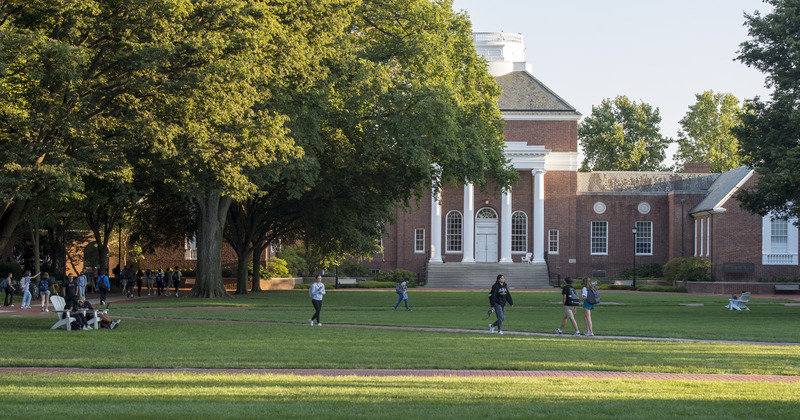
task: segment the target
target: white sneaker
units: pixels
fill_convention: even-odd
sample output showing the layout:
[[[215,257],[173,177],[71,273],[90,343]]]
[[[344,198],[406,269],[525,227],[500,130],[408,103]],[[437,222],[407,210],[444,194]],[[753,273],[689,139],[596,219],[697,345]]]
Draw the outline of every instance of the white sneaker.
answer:
[[[498,332],[499,335],[503,335],[503,331],[501,330],[499,331]]]
[[[578,331],[574,331],[576,332],[572,335],[575,336],[579,336],[582,334]]]
[[[584,335],[589,336],[594,336],[593,332],[588,332]]]
[[[490,333],[494,333],[494,326],[493,324],[489,324]]]
[[[322,326],[322,324],[320,323],[318,323],[317,326]]]
[[[562,330],[559,328],[557,328],[556,331],[558,334],[562,334]]]
[[[310,325],[313,326],[314,324],[313,320],[311,319],[308,320]]]

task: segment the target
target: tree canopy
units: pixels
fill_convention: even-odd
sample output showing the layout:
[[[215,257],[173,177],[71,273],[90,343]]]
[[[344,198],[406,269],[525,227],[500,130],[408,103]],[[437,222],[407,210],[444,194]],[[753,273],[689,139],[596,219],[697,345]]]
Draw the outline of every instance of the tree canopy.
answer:
[[[679,122],[681,127],[677,141],[679,148],[675,156],[675,161],[679,166],[686,162],[710,162],[712,172],[719,173],[739,167],[742,163],[738,140],[732,130],[741,123],[741,115],[743,111],[738,99],[730,93],[716,93],[710,90],[696,95],[697,102],[689,107],[689,111]]]
[[[766,101],[756,98],[747,107],[747,112],[742,116],[743,124],[736,132],[739,138],[745,162],[759,174],[754,187],[739,192],[738,197],[749,211],[763,215],[771,213],[779,217],[800,217],[800,139],[800,68],[797,64],[800,60],[800,0],[768,0],[775,10],[763,16],[758,12],[745,16],[750,39],[740,45],[738,60],[765,73],[767,77],[767,85],[774,89],[770,99]]]
[[[651,171],[663,169],[666,149],[672,140],[664,137],[659,132],[661,119],[659,110],[644,102],[638,103],[623,95],[612,99],[604,99],[599,106],[592,106],[592,113],[578,125],[578,139],[585,155],[581,170],[606,171]]]
[[[259,216],[260,220],[234,226],[245,253],[264,248],[264,238],[299,239],[327,253],[362,253],[371,250],[397,205],[407,205],[433,187],[467,180],[485,187],[490,176],[501,189],[517,179],[504,157],[502,120],[496,105],[500,90],[473,49],[470,24],[465,15],[453,13],[449,0],[280,0],[264,1],[194,0],[12,1],[0,2],[0,149],[3,165],[0,175],[0,217],[4,227],[46,189],[56,203],[75,198],[102,247],[110,228],[128,202],[147,207],[134,215],[166,214],[159,206],[181,205],[176,220],[189,218],[197,228],[198,264],[194,296],[209,297],[223,295],[220,264],[222,236],[231,202],[240,203],[234,215]],[[243,236],[242,226],[257,232]]]

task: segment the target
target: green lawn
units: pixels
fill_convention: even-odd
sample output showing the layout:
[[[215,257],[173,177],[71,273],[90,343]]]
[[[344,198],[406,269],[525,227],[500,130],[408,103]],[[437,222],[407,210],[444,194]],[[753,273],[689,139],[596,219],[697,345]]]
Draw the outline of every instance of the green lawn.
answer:
[[[53,318],[0,318],[0,366],[33,366],[102,368],[393,368],[543,370],[800,375],[800,307],[784,305],[792,300],[753,300],[750,312],[731,312],[723,308],[727,298],[673,294],[603,292],[604,303],[594,312],[596,334],[609,335],[745,340],[796,343],[788,346],[748,345],[715,342],[655,341],[556,336],[486,335],[486,292],[410,291],[411,312],[391,310],[397,298],[393,291],[330,290],[325,298],[322,328],[304,324],[312,312],[306,291],[267,292],[212,301],[176,299],[112,305],[112,316],[126,316],[119,329],[84,332],[50,331]],[[739,418],[793,418],[800,409],[800,382],[789,383],[575,378],[455,378],[305,377],[289,375],[195,374],[179,373],[97,374],[80,377],[66,375],[2,373],[4,418],[52,417],[65,411],[123,418],[184,417],[188,418],[255,417],[288,418],[551,418],[565,415],[598,418],[728,418],[732,408]],[[506,331],[551,332],[560,323],[559,292],[514,292],[516,306],[508,310]],[[335,326],[339,324],[464,328],[475,332],[422,331]]]

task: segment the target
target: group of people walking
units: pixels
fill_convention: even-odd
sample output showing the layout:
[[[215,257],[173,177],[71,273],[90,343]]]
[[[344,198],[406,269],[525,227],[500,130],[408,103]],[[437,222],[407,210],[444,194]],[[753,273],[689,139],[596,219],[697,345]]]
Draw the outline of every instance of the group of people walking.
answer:
[[[582,290],[580,296],[572,285],[572,279],[568,277],[564,280],[566,284],[562,289],[562,305],[564,316],[560,327],[555,330],[558,334],[562,333],[567,321],[571,322],[575,330],[573,335],[577,336],[581,335],[575,316],[578,306],[582,305],[584,310],[583,315],[586,327],[584,335],[594,336],[591,314],[595,307],[592,296],[597,295],[597,289],[589,277],[582,279]],[[503,334],[503,323],[505,319],[505,305],[514,306],[513,299],[510,292],[510,288],[505,281],[504,275],[499,274],[489,293],[489,300],[490,308],[487,315],[495,314],[497,320],[488,325],[491,333]],[[311,326],[321,326],[320,315],[325,288],[321,275],[317,275],[315,281],[309,288],[309,293],[315,312],[308,321]],[[400,297],[394,307],[395,311],[400,303],[404,301],[407,311],[411,310],[408,305],[407,284],[408,278],[397,285],[396,292]]]
[[[134,291],[136,291],[136,296],[142,296],[142,288],[145,287],[147,292],[147,296],[153,295],[160,296],[171,296],[170,289],[174,289],[175,298],[179,296],[179,289],[181,281],[181,272],[177,266],[173,269],[169,268],[163,271],[161,269],[155,270],[148,268],[144,271],[140,269],[137,271],[131,266],[126,266],[120,271],[120,286],[122,295],[126,296],[130,298],[134,298]]]
[[[575,289],[572,285],[572,280],[569,276],[565,280],[565,285],[562,289],[562,305],[564,316],[560,327],[556,329],[557,334],[562,334],[567,322],[569,320],[574,328],[574,336],[580,336],[581,334],[575,317],[578,306],[583,305],[583,316],[586,328],[584,335],[589,336],[594,336],[591,316],[592,312],[595,308],[595,304],[591,303],[588,295],[596,291],[596,287],[588,277],[582,280],[582,289],[579,297]]]

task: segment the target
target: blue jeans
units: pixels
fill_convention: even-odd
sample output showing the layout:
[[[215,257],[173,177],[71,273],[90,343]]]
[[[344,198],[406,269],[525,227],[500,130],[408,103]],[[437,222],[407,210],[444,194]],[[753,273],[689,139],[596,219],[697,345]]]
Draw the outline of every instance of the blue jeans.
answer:
[[[505,317],[504,312],[504,305],[494,304],[495,313],[497,317],[497,319],[492,325],[496,326],[498,330],[502,330],[502,325]]]
[[[406,309],[409,309],[408,303],[408,299],[407,294],[404,293],[402,296],[401,294],[394,308],[396,310],[399,305],[402,300],[405,304]]]
[[[30,302],[32,298],[32,295],[29,290],[26,289],[24,292],[22,302],[22,307],[26,307],[30,306]]]

